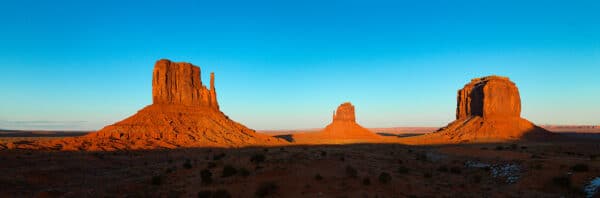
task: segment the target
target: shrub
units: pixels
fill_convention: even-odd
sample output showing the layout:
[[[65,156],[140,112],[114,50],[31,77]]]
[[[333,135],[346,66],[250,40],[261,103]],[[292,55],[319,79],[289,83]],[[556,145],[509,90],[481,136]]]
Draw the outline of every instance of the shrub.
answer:
[[[577,164],[571,167],[571,169],[572,171],[577,172],[587,172],[589,169],[588,165],[584,164]]]
[[[519,149],[518,144],[511,144],[510,146],[512,150],[516,150],[518,147]]]
[[[228,177],[236,175],[238,172],[238,170],[232,166],[228,165],[225,165],[223,168],[222,173],[222,177]]]
[[[187,158],[183,165],[183,167],[187,169],[191,169],[192,167],[191,161],[188,159]]]
[[[371,184],[370,178],[366,177],[365,177],[362,182],[364,186],[365,184],[367,186]]]
[[[398,173],[402,174],[406,174],[409,173],[410,170],[408,170],[410,169],[404,166],[400,166],[398,169]]]
[[[240,168],[239,171],[240,175],[244,177],[246,177],[250,175],[249,169],[248,171],[246,168]]]
[[[495,150],[503,150],[504,148],[505,147],[498,145],[500,146],[496,146]]]
[[[157,176],[153,176],[151,180],[152,185],[161,185],[163,182],[163,177],[160,175],[155,175]]]
[[[325,151],[321,151],[321,156],[323,157],[327,155],[327,152]]]
[[[227,190],[223,189],[219,189],[215,191],[214,192],[209,190],[205,190],[198,192],[197,197],[200,198],[230,198],[231,196],[229,192]]]
[[[565,188],[570,188],[571,186],[571,181],[570,177],[566,176],[557,176],[552,179],[552,182],[556,185]]]
[[[437,171],[442,172],[448,172],[449,170],[446,166],[442,165],[443,166],[438,167]]]
[[[229,192],[227,190],[223,189],[219,189],[217,190],[213,193],[212,198],[231,198],[231,196]]]
[[[384,184],[386,184],[390,182],[392,178],[390,174],[386,172],[382,172],[379,176],[379,181]]]
[[[481,183],[482,179],[482,176],[478,175],[474,175],[476,176],[473,176],[473,182],[476,183]]]
[[[197,196],[199,198],[212,198],[212,191],[208,190],[204,190],[199,192],[198,191]]]
[[[217,164],[213,162],[208,162],[207,167],[209,169],[211,169],[217,167]]]
[[[265,196],[271,195],[277,191],[279,187],[278,186],[276,183],[272,182],[265,182],[261,183],[255,193],[256,197],[267,197]]]
[[[432,174],[430,172],[426,172],[425,174],[424,172],[424,178],[432,178]]]
[[[213,156],[213,160],[216,161],[223,159],[226,155],[225,153],[220,153],[222,154],[215,155]]]
[[[358,175],[358,171],[354,168],[350,166],[346,166],[346,172],[347,176],[351,177],[352,178],[356,178]]]
[[[252,162],[258,164],[264,162],[266,159],[265,155],[261,154],[256,154],[254,155],[250,158],[251,163]]]
[[[457,166],[450,168],[450,172],[454,174],[461,174],[462,171],[460,167],[455,167]]]
[[[319,181],[323,180],[323,178],[320,174],[316,174],[314,178],[315,178],[315,180]]]
[[[202,170],[200,174],[202,183],[207,184],[208,184],[212,183],[213,179],[212,181],[212,174],[210,170],[209,169],[206,169]]]

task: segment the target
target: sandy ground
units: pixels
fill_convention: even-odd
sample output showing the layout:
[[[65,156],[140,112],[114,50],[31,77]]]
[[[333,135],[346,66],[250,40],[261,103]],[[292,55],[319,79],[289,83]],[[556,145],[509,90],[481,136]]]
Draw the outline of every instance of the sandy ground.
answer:
[[[600,175],[600,142],[596,140],[600,135],[590,134],[565,133],[565,141],[549,142],[528,142],[493,144],[472,144],[429,146],[410,146],[398,144],[367,144],[291,146],[282,147],[222,149],[212,148],[163,150],[102,152],[57,152],[17,150],[0,150],[0,197],[198,197],[209,192],[232,197],[585,197],[583,189],[592,180]]]

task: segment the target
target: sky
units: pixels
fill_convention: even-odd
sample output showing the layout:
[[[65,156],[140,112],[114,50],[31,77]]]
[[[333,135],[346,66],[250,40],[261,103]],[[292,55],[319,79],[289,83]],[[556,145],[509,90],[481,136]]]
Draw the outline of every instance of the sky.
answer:
[[[600,1],[593,0],[569,1],[480,0],[360,1],[348,0],[338,1],[314,0],[294,1],[165,1],[61,0],[49,1],[3,0],[0,9],[0,129],[95,130],[130,116],[151,102],[151,81],[153,65],[159,59],[166,58],[180,62],[190,62],[201,67],[203,82],[208,83],[209,72],[215,72],[218,97],[221,108],[229,117],[254,129],[302,129],[323,127],[330,122],[332,112],[341,103],[349,101],[355,105],[358,123],[366,127],[443,126],[455,118],[456,92],[473,78],[495,74],[510,77],[519,87],[523,104],[522,116],[538,124],[600,124]]]

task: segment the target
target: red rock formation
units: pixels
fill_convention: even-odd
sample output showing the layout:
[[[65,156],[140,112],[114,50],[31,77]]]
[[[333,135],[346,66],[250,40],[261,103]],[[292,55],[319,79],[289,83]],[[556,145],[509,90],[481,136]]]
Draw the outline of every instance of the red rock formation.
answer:
[[[153,104],[146,107],[127,119],[105,127],[99,131],[79,138],[69,138],[41,143],[32,147],[45,148],[49,147],[66,150],[106,150],[139,149],[173,148],[184,147],[233,147],[253,145],[260,146],[280,144],[284,143],[283,140],[260,134],[230,119],[219,110],[214,83],[214,74],[211,72],[210,90],[203,86],[200,77],[200,68],[188,63],[177,63],[164,59],[156,63],[153,74]]]
[[[490,142],[512,140],[519,140],[529,138],[541,137],[547,135],[547,131],[520,117],[521,107],[519,91],[515,84],[506,77],[493,76],[474,79],[462,89],[458,91],[457,101],[456,120],[445,127],[433,133],[418,137],[410,138],[405,138],[403,141],[411,143],[446,143],[469,142]]]
[[[297,134],[293,136],[295,140],[300,143],[345,143],[366,142],[370,142],[378,140],[381,140],[381,136],[374,133],[356,123],[355,112],[355,108],[351,103],[347,102],[339,106],[333,116],[333,121],[323,130],[319,132],[313,133]]]
[[[206,106],[218,109],[218,104],[216,100],[216,92],[214,86],[214,73],[211,73],[211,89],[209,90],[203,85],[200,79],[201,72],[200,68],[189,63],[175,63],[165,59],[162,59],[157,62],[154,69],[152,82],[153,104],[169,104],[193,106]]]
[[[521,108],[519,91],[515,84],[506,77],[492,76],[480,78],[474,79],[462,89],[458,91],[457,108],[457,112],[456,119],[463,119],[470,116],[493,117],[520,117]]]

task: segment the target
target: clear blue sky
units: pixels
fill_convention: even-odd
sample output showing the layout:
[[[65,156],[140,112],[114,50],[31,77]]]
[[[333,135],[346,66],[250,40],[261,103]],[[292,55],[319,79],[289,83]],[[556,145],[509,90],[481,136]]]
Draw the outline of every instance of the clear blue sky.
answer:
[[[457,90],[472,78],[493,74],[508,76],[520,87],[523,106],[523,116],[539,124],[600,124],[600,1],[521,1],[471,1],[240,1],[48,1],[4,0],[0,8],[0,128],[37,129],[96,129],[129,116],[151,102],[151,75],[154,62],[162,58],[193,63],[201,67],[203,81],[208,82],[208,72],[215,71],[217,91],[222,110],[232,118],[254,129],[295,129],[323,127],[330,122],[332,112],[341,102],[350,101],[356,105],[358,122],[368,127],[417,126],[442,126],[454,119]]]

